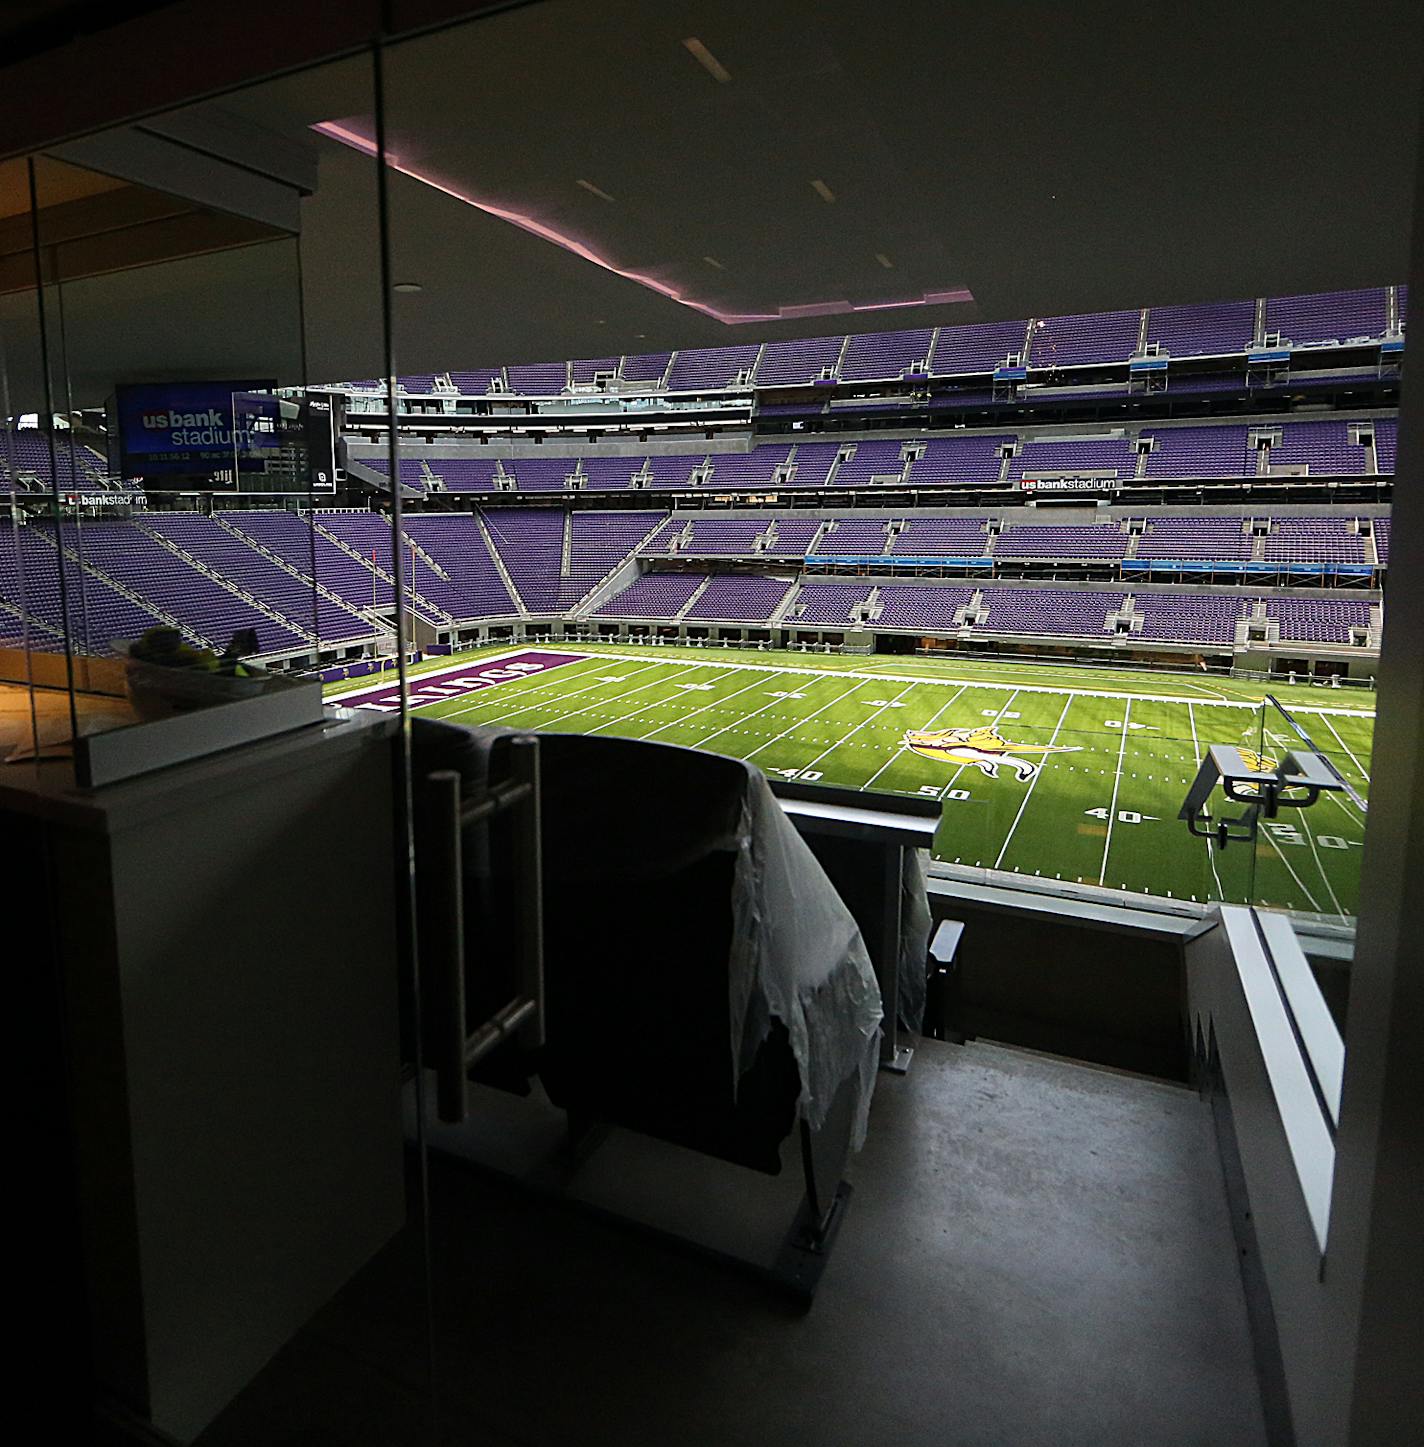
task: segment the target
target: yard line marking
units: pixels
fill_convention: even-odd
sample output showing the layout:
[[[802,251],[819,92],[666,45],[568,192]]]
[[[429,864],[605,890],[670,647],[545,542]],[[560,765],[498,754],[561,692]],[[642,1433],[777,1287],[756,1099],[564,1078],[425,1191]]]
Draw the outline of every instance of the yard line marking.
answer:
[[[589,712],[605,700],[600,700],[577,710],[555,712],[552,716],[553,722],[561,722],[565,719]],[[618,696],[623,698],[665,680],[667,676],[664,674],[632,689],[625,690]],[[502,722],[523,710],[517,707],[509,713],[503,713],[480,722],[485,726]],[[574,691],[564,697],[575,697],[607,686],[595,682]],[[668,661],[657,661],[646,665],[637,672],[644,673],[654,669],[662,669],[668,666]],[[470,710],[454,710],[444,717],[451,717]],[[697,665],[684,665],[684,672],[687,666],[693,667]]]
[[[1344,793],[1359,811],[1362,820],[1368,809],[1368,803],[1331,757],[1326,756],[1326,763],[1341,785]],[[1356,767],[1361,785],[1368,792],[1369,778],[1365,768],[1350,750],[1329,720],[1324,721],[1340,745],[1350,756]],[[1277,704],[1278,709],[1293,729],[1312,749],[1319,750],[1319,746],[1307,735],[1297,722],[1281,705]]]
[[[741,757],[748,761],[757,753],[790,734],[805,723],[849,696],[863,686],[864,680],[853,684],[852,687],[811,712],[796,720],[790,727],[759,745],[749,753]],[[766,704],[749,714],[744,716],[742,721],[749,719],[780,702],[780,700],[771,700]],[[720,729],[707,736],[708,740],[727,730]],[[700,747],[707,739],[702,739],[693,747]]]
[[[521,712],[524,702],[546,691],[542,686],[520,691],[517,696],[519,705],[506,712],[502,712],[480,722],[492,724],[499,722],[515,713]],[[553,701],[559,702],[603,687],[599,680],[595,679],[582,687],[563,691],[548,690],[553,696]],[[465,708],[448,711],[442,717],[449,718],[474,711],[483,705],[484,699]],[[662,661],[643,664],[635,673],[644,673],[662,666]],[[507,699],[514,699],[516,695],[508,695]],[[580,678],[589,676],[581,673]]]
[[[1197,683],[1183,680],[1177,685],[1183,688],[1199,689],[1214,701],[1230,702],[1229,696],[1219,691]]]
[[[1301,820],[1301,828],[1296,832],[1305,834],[1305,842],[1310,846],[1311,857],[1315,862],[1315,869],[1320,876],[1320,880],[1326,887],[1338,915],[1344,919],[1348,917],[1340,903],[1340,896],[1334,890],[1334,884],[1330,884],[1330,875],[1326,874],[1326,868],[1320,861],[1320,852],[1315,846],[1315,831],[1308,826],[1305,820]],[[1266,729],[1266,737],[1284,753],[1291,745],[1288,740],[1277,734],[1272,734],[1271,729]],[[1327,795],[1344,810],[1344,816],[1352,823],[1364,823],[1363,818],[1357,819],[1333,792]],[[1285,855],[1281,853],[1281,846],[1276,845],[1276,852],[1284,861]],[[1272,845],[1276,842],[1267,828],[1266,835],[1271,836]],[[1297,874],[1297,883],[1300,884],[1300,878]],[[1291,870],[1291,874],[1295,876],[1295,870]],[[1302,891],[1305,886],[1301,884]]]
[[[1187,679],[1179,676],[1171,686],[1198,691],[1206,695],[1211,702],[1231,702],[1231,695],[1197,682],[1193,679]],[[1180,702],[1188,702],[1188,698],[1182,698]],[[1111,668],[1103,671],[1111,672]],[[1084,670],[1090,673],[1094,670]]]
[[[902,739],[901,743],[876,773],[860,787],[862,791],[866,790],[895,762],[904,754],[911,751]],[[970,685],[962,684],[945,704],[941,706],[923,727],[922,731],[929,730],[943,714],[966,690]]]
[[[843,738],[830,746],[803,768],[810,769],[841,747],[856,733],[898,702],[907,693],[918,684],[911,683],[898,694],[895,699],[883,703],[852,728]]]
[[[1010,843],[1027,806],[1032,794],[1048,763],[1048,757],[1044,756],[1025,793],[1008,834],[1005,839],[993,866],[996,870],[1001,865]],[[1069,694],[1049,741],[1050,747],[1055,743],[1075,695]],[[1124,729],[1124,737],[1128,730]]]
[[[628,712],[620,713],[617,718],[606,723],[597,725],[585,734],[590,737],[596,736],[602,728],[619,727],[628,720],[649,709],[677,703],[679,701],[674,697],[653,699],[645,704]],[[621,694],[617,696],[621,700],[627,694]],[[677,686],[686,689],[686,684]],[[590,704],[590,709],[597,706]]]
[[[1335,907],[1336,912],[1344,919],[1348,917],[1341,904],[1329,876],[1324,868],[1317,848],[1313,830],[1307,829],[1300,831],[1305,833],[1317,869]]]
[[[817,676],[867,677],[889,682],[907,682],[905,675],[871,674],[851,670],[708,661],[703,666],[729,668],[759,668],[765,672],[783,672]],[[1134,697],[1147,701],[1184,704],[1194,700],[1180,695],[1135,693],[1038,684],[1021,684],[1022,691],[1062,694],[1072,692],[1081,696],[1114,699]],[[531,640],[496,654],[482,655],[473,661],[482,666],[493,664],[531,648],[544,647],[577,654],[590,645],[582,640]],[[1212,702],[1225,707],[1258,709],[1261,699],[1246,699],[1220,694],[1198,682],[1176,676],[1176,681],[1165,686],[1186,689],[1200,689],[1212,696]],[[919,680],[990,688],[1010,686],[1011,680],[985,675],[967,680],[955,674],[923,674]],[[1342,717],[1373,718],[1375,710],[1306,703],[1293,705],[1299,711]],[[629,651],[626,647],[612,648],[595,645],[597,651],[583,655],[590,660],[645,661],[649,650]],[[1113,671],[1108,666],[1080,670],[1085,679]],[[1002,663],[997,666],[1004,672],[1023,667],[1048,667],[1040,664]],[[419,671],[411,676],[424,679],[437,677],[446,669]],[[472,667],[472,659],[468,656],[461,664],[451,665],[452,670]],[[1216,679],[1221,689],[1233,690],[1231,680]],[[666,660],[671,663],[692,661],[680,655]],[[328,698],[336,702],[342,695],[329,693]],[[360,685],[354,685],[344,692],[360,691]],[[927,661],[931,667],[949,666]]]
[[[1323,791],[1322,797],[1327,798],[1340,808],[1351,825],[1363,829],[1366,823],[1365,816],[1344,800],[1336,790]],[[1290,740],[1266,729],[1266,739],[1284,755],[1293,745]],[[1363,781],[1368,785],[1368,780]]]
[[[568,697],[596,686],[596,682],[586,685],[586,689],[567,689],[569,680],[587,679],[590,671],[581,667],[581,663],[573,663],[536,674],[529,675],[518,689],[510,689],[508,684],[500,686],[508,691],[499,696],[506,701],[516,698],[520,700],[538,699],[545,695],[554,698]],[[492,700],[484,696],[495,691],[493,689],[470,695],[471,703],[469,708],[449,711],[440,716],[447,718],[470,711]],[[415,701],[412,707],[425,707],[427,701]],[[553,675],[557,672],[562,675],[557,687]]]
[[[1116,807],[1123,766],[1126,745],[1129,734],[1130,714],[1133,700],[1129,699],[1125,709],[1121,723],[1121,740],[1119,758],[1115,775],[1111,802],[1109,808],[1108,824],[1099,883],[1106,884],[1106,868],[1116,814]]]
[[[1296,872],[1284,854],[1275,838],[1270,832],[1266,830],[1266,837],[1274,849],[1289,873],[1309,902],[1312,909],[1318,913],[1322,912],[1318,902]]]
[[[1361,779],[1368,788],[1369,774],[1354,753],[1351,751],[1327,717],[1323,720],[1331,733],[1354,764]]]
[[[874,679],[882,682],[903,683],[910,681],[906,676],[850,670],[709,660],[696,660],[702,666],[713,668],[754,668],[769,673],[781,672],[815,677],[836,676]],[[1137,693],[1114,690],[1024,683],[1016,686],[1022,691],[1062,695],[1066,693],[1116,700],[1132,697],[1151,702],[1184,704],[1194,700],[1180,695]],[[563,646],[559,640],[535,640],[494,656],[484,657],[476,661],[483,667],[534,647],[549,647],[576,654],[582,650],[578,641]],[[1353,718],[1374,718],[1374,710],[1307,703],[1294,705],[1297,712]],[[965,679],[956,675],[927,675],[914,680],[990,688],[1010,687],[1010,680],[988,677]],[[649,657],[647,651],[601,650],[583,656],[592,661],[610,659],[628,662],[643,662]],[[1261,702],[1217,695],[1211,699],[1215,706],[1255,710]],[[1184,679],[1171,687],[1206,689],[1203,685]],[[421,679],[437,678],[443,669],[413,675]],[[689,663],[694,661],[681,656],[663,660],[669,663]],[[1004,664],[1002,668],[1035,667],[1032,663],[1019,665]],[[470,659],[451,667],[459,669],[471,667]],[[1092,669],[1084,671],[1087,676],[1108,670]],[[327,697],[335,701],[341,696],[333,694]]]
[[[700,714],[718,706],[762,684],[765,680],[758,678],[753,678],[752,682],[726,695],[721,696],[662,725],[645,735],[639,736],[643,740],[650,740],[659,733],[675,727]],[[751,716],[742,714],[742,718]]]
[[[897,683],[933,681],[949,685],[962,684],[990,689],[1011,687],[1010,681],[994,679],[965,679],[955,676],[910,679],[905,676],[843,669],[822,669],[800,666],[723,662],[710,660],[701,665],[712,668],[755,668],[767,673],[789,673],[815,677],[831,676]],[[1182,704],[1196,701],[1179,695],[1142,693],[1113,690],[1023,683],[1014,686],[1017,692],[1046,693],[1060,696],[1073,692],[1082,697],[1095,697],[1118,701],[1132,698],[1147,702]],[[1296,705],[1296,711],[1347,717],[1373,717],[1373,711],[1311,704]],[[1256,711],[1261,702],[1224,698],[1212,701],[1212,706]],[[635,662],[647,655],[619,652],[600,655]],[[1035,667],[1031,662],[1019,667]],[[567,651],[577,651],[576,645]]]

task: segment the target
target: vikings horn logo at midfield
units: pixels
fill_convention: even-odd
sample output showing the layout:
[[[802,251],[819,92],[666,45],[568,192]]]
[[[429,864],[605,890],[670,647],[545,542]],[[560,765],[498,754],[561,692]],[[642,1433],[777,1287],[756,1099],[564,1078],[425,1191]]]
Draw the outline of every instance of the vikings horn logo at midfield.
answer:
[[[1238,752],[1246,768],[1253,773],[1274,773],[1278,767],[1278,762],[1275,758],[1264,755],[1242,747]],[[1235,792],[1239,795],[1260,794],[1259,786],[1251,783],[1236,783]]]
[[[1019,780],[1029,780],[1039,770],[1040,763],[1019,755],[1044,755],[1060,752],[1076,751],[1077,746],[1036,745],[1015,743],[1003,738],[992,725],[941,730],[911,731],[905,735],[905,745],[914,752],[936,761],[977,768],[987,776],[996,778],[1001,767],[1011,770]]]

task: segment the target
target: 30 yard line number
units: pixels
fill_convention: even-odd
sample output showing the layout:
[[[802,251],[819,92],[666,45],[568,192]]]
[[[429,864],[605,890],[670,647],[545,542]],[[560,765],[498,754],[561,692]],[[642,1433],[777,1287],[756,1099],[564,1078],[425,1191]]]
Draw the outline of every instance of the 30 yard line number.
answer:
[[[1297,825],[1286,822],[1268,822],[1262,825],[1280,844],[1304,845],[1309,842],[1306,836]],[[1327,834],[1316,834],[1315,841],[1318,846],[1325,849],[1346,850],[1352,847],[1362,847],[1361,841],[1351,841],[1339,836]]]

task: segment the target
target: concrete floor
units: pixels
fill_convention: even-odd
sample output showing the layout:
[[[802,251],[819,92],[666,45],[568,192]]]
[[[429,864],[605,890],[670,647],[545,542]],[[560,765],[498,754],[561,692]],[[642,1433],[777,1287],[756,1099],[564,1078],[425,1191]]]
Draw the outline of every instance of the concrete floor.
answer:
[[[799,1316],[758,1283],[560,1207],[538,1203],[449,1163],[433,1165],[431,1247],[436,1282],[440,1436],[428,1436],[420,1232],[405,1232],[303,1333],[201,1439],[204,1446],[446,1443],[469,1447],[672,1447],[859,1447],[890,1442],[899,1447],[1117,1447],[1232,1447],[1266,1441],[1242,1296],[1208,1108],[1185,1089],[980,1043],[963,1047],[923,1041],[908,1077],[880,1076],[867,1147],[854,1166],[855,1195],[812,1311]],[[723,1168],[748,1200],[761,1179]]]

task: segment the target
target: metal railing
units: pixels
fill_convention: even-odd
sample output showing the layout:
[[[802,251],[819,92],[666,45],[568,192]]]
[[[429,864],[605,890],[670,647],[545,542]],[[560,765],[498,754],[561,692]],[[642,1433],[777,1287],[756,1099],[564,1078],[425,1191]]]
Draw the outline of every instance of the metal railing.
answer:
[[[545,1024],[539,744],[531,735],[509,740],[509,778],[490,785],[479,797],[461,802],[459,773],[447,770],[433,772],[422,782],[427,822],[421,838],[421,869],[427,880],[421,903],[420,935],[431,987],[433,1060],[439,1120],[457,1125],[466,1119],[466,1079],[468,1070],[498,1046],[517,1034],[531,1050],[543,1045]],[[467,950],[465,940],[463,842],[466,828],[506,814],[511,817],[513,877],[510,892],[516,913],[515,948],[516,993],[472,1030],[466,1019]]]

